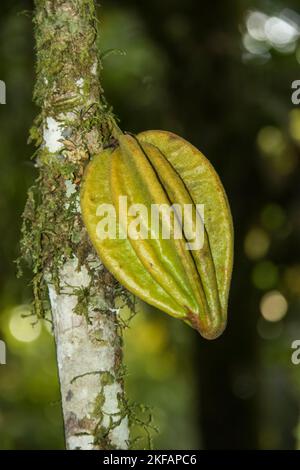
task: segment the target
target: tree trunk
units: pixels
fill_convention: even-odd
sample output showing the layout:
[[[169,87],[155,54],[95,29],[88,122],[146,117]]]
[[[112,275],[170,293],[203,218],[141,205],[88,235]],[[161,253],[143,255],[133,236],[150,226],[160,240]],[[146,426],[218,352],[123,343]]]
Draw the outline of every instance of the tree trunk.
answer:
[[[79,190],[84,167],[89,158],[98,151],[109,141],[113,119],[106,106],[99,80],[99,63],[96,45],[97,33],[94,0],[36,0],[35,29],[37,60],[37,79],[35,91],[35,100],[41,111],[31,132],[31,136],[39,146],[36,159],[39,175],[36,186],[31,190],[24,215],[23,253],[33,261],[35,304],[38,315],[44,315],[46,293],[48,289],[57,351],[57,357],[67,449],[127,449],[129,437],[127,410],[122,378],[122,358],[120,329],[117,320],[118,311],[115,307],[115,297],[120,288],[101,264],[91,247],[80,217]]]

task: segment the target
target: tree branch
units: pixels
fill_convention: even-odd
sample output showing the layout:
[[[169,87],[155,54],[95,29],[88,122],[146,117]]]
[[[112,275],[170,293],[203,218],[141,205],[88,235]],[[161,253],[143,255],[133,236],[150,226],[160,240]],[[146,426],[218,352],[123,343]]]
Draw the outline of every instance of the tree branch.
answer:
[[[80,217],[79,190],[84,167],[89,157],[98,152],[109,139],[113,118],[107,109],[100,84],[98,72],[100,68],[96,46],[97,33],[94,0],[36,0],[35,29],[37,60],[37,78],[34,97],[41,110],[30,135],[39,145],[36,162],[39,169],[39,179],[30,194],[24,216],[23,241],[23,254],[30,256],[33,264],[34,278],[35,304],[37,313],[43,315],[45,300],[45,282],[49,292],[57,351],[57,358],[62,400],[67,449],[92,449],[127,448],[129,438],[128,423],[122,378],[121,339],[116,317],[115,300],[116,291],[120,288],[100,263],[90,245]]]

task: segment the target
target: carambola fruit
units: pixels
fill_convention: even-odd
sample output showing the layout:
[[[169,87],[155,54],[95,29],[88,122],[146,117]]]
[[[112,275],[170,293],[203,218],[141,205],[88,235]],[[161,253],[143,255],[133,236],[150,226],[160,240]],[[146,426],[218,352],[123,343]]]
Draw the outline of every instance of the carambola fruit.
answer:
[[[147,131],[134,136],[120,134],[117,147],[104,150],[93,158],[86,169],[81,191],[81,205],[83,219],[91,240],[102,262],[121,284],[139,298],[174,317],[182,320],[197,330],[204,338],[211,339],[218,337],[226,327],[228,297],[231,277],[233,256],[233,233],[231,213],[225,192],[217,174],[203,154],[185,140],[169,132],[161,131]],[[175,211],[171,213],[171,236],[165,239],[159,231],[159,237],[152,237],[148,228],[148,237],[135,237],[126,232],[133,218],[132,212],[124,212],[120,196],[127,197],[127,205],[139,204],[149,209],[155,205],[189,207],[188,217],[183,210],[183,224],[178,226],[183,232],[181,238],[174,235],[179,220]],[[97,226],[100,220],[98,207],[105,204],[115,209],[116,236],[104,238],[97,235]],[[187,241],[192,242],[200,216],[203,246],[195,249],[187,249]],[[139,227],[149,227],[149,213],[139,212]],[[204,204],[204,218],[199,215],[198,207]],[[160,222],[164,221],[164,215],[160,214]]]

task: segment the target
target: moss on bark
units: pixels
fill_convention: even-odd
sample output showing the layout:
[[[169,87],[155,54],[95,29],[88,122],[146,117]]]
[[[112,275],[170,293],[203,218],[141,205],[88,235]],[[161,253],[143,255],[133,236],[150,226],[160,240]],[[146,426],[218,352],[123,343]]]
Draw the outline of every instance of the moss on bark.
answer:
[[[105,348],[114,354],[113,366],[105,366],[97,378],[99,387],[92,414],[79,418],[69,405],[78,389],[73,376],[67,385],[61,375],[62,394],[65,422],[65,428],[68,448],[74,448],[80,436],[92,436],[94,448],[113,448],[117,444],[112,432],[126,416],[126,405],[121,374],[122,341],[114,307],[115,297],[122,295],[130,303],[128,295],[98,261],[81,220],[79,201],[80,185],[85,166],[89,160],[113,139],[115,119],[105,100],[99,77],[101,66],[96,45],[97,31],[97,20],[93,0],[37,0],[34,18],[37,60],[34,99],[40,111],[30,132],[30,140],[34,142],[37,148],[34,158],[39,174],[34,186],[30,189],[23,217],[20,267],[23,260],[31,266],[33,274],[34,311],[39,318],[43,317],[51,310],[48,296],[49,286],[54,286],[56,294],[52,298],[64,295],[63,288],[68,291],[67,295],[76,296],[77,303],[71,314],[85,318],[86,326],[82,325],[91,350],[97,353],[97,348]],[[77,259],[77,271],[87,269],[89,284],[85,286],[67,286],[61,275],[66,264]],[[107,425],[101,405],[107,399],[105,378],[108,373],[117,384],[117,406]],[[88,380],[93,371],[82,374],[81,380]],[[56,330],[56,343],[60,342],[59,329]],[[64,365],[59,364],[59,372],[64,369]],[[106,339],[101,338],[106,328]],[[59,136],[53,142],[56,131]],[[56,317],[56,328],[60,319]]]

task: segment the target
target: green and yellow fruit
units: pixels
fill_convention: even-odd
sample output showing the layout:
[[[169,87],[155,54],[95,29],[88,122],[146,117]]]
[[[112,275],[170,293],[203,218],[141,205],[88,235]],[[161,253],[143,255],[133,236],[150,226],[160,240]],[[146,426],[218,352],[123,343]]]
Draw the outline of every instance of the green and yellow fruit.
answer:
[[[194,147],[183,139],[169,132],[159,131],[148,131],[135,136],[119,135],[118,147],[104,150],[91,161],[85,173],[81,194],[81,204],[83,219],[92,242],[100,258],[109,271],[132,293],[146,302],[192,326],[204,337],[210,339],[218,337],[226,327],[228,297],[232,270],[233,250],[233,232],[231,215],[225,192],[217,174],[207,159]],[[167,207],[174,206],[191,208],[187,215],[183,210],[183,223],[178,225],[178,214],[174,211],[168,212],[171,222],[170,237],[164,238],[160,231],[158,237],[153,235],[149,218],[150,209],[153,205]],[[100,219],[99,206],[115,208],[115,212],[116,236],[104,238],[97,235],[97,228]],[[132,237],[128,228],[134,219],[132,211],[124,212],[120,196],[126,197],[128,207],[137,204],[147,208],[149,212],[140,211],[138,221],[140,227],[144,227],[148,236]],[[203,247],[194,249],[187,249],[187,240],[192,247],[200,216]],[[204,205],[204,219],[199,214],[198,205]],[[165,213],[159,213],[159,223],[165,223]],[[177,227],[183,232],[181,238],[175,235]]]

